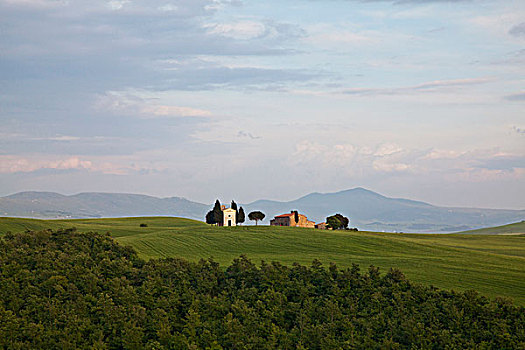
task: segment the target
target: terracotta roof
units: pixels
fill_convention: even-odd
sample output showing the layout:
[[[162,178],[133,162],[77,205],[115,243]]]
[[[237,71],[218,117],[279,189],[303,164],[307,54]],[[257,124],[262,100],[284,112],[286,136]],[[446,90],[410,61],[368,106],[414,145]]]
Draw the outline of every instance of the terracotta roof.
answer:
[[[294,215],[295,214],[289,213],[288,214],[284,214],[277,216],[275,216],[275,218],[288,217],[290,217]]]

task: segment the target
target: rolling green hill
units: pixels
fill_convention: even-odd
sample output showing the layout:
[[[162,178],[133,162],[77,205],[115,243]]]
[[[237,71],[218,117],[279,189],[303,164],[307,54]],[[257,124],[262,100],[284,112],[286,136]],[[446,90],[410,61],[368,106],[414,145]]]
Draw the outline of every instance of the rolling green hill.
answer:
[[[372,264],[379,267],[384,271],[390,267],[398,267],[413,281],[448,289],[460,290],[475,289],[488,297],[505,296],[513,298],[517,304],[525,305],[525,236],[499,235],[466,235],[392,234],[367,232],[329,231],[309,229],[261,226],[225,227],[212,227],[201,222],[186,219],[162,217],[140,218],[57,220],[43,220],[12,218],[0,218],[0,233],[75,227],[82,232],[90,231],[109,232],[120,243],[134,247],[142,258],[181,257],[192,261],[211,257],[222,264],[230,264],[232,260],[243,253],[253,260],[278,261],[287,264],[295,263],[310,264],[314,258],[326,264],[334,262],[341,267],[346,267],[355,262],[364,268]],[[140,228],[141,223],[148,225]]]
[[[463,234],[472,234],[483,235],[481,234],[490,235],[525,235],[525,220],[520,222],[502,226],[484,228],[480,229],[461,232]]]

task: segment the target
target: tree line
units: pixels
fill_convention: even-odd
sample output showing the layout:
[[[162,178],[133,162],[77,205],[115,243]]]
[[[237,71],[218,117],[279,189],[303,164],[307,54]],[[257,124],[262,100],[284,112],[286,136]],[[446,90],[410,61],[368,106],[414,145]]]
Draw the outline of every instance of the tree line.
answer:
[[[228,266],[221,266],[211,259],[194,262],[174,258],[143,261],[132,248],[119,245],[107,234],[79,233],[69,229],[4,235],[0,240],[0,349],[308,349],[521,349],[525,348],[525,309],[504,298],[488,299],[474,291],[460,292],[448,291],[412,283],[396,268],[381,274],[377,267],[371,266],[363,272],[356,264],[343,270],[332,263],[326,268],[317,259],[309,266],[262,262],[258,266],[242,255]]]

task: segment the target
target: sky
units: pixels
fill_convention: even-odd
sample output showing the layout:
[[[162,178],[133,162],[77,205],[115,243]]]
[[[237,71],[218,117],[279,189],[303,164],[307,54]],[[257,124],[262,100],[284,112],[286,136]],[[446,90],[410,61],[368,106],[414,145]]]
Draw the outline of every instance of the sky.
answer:
[[[210,204],[217,198],[245,203],[259,199],[291,200],[312,192],[333,192],[361,186],[385,195],[426,201],[435,205],[525,209],[525,1],[488,0],[361,0],[147,0],[0,0],[0,195],[32,190],[72,194],[90,191],[140,193],[162,197],[179,196]]]

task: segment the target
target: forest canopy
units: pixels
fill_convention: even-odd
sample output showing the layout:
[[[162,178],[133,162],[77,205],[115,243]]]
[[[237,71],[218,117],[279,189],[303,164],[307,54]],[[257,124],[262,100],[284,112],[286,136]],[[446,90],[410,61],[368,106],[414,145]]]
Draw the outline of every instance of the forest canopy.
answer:
[[[357,265],[347,269],[340,269],[332,264],[325,268],[317,259],[310,266],[294,265],[288,267],[275,262],[255,264],[243,255],[223,268],[211,259],[195,263],[173,258],[142,261],[132,248],[120,246],[108,235],[93,233],[80,233],[70,230],[30,232],[6,235],[0,239],[0,348],[199,349],[328,349],[415,348],[441,349],[448,348],[480,348],[525,349],[525,309],[514,305],[506,298],[487,299],[474,291],[461,292],[447,291],[412,283],[398,270],[392,269],[382,275],[373,265],[362,273]]]

